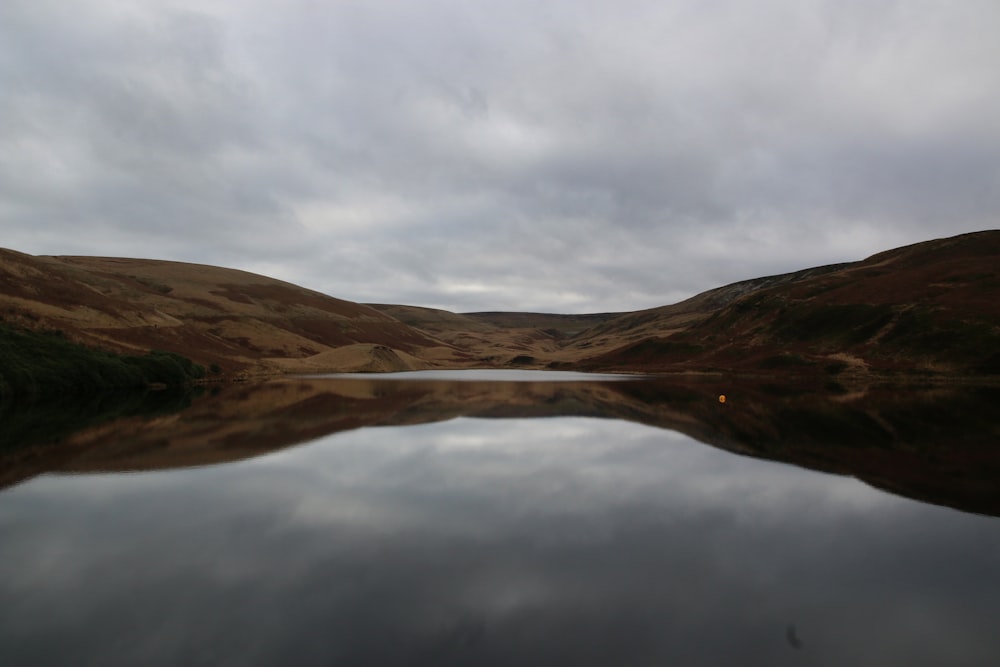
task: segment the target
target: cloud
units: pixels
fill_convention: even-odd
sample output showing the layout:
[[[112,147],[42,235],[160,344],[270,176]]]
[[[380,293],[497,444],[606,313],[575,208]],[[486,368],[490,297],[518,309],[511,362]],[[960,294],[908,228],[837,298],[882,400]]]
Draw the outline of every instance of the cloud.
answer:
[[[636,1],[613,7],[594,2],[478,6],[450,1],[354,3],[125,3],[91,0],[68,12],[60,2],[9,2],[0,11],[0,147],[0,210],[5,246],[32,253],[152,256],[260,270],[343,298],[475,310],[504,308],[567,311],[624,310],[662,305],[727,282],[831,262],[853,260],[896,245],[997,226],[1000,191],[1000,89],[991,64],[1000,60],[1000,9],[993,3],[732,2]]]

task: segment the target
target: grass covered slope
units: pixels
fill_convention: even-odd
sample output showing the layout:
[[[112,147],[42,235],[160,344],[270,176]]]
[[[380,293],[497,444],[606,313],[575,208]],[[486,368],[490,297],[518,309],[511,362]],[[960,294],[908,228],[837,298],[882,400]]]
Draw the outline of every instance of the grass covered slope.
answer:
[[[670,370],[697,368],[838,373],[846,370],[986,376],[1000,373],[1000,232],[989,231],[926,242],[878,254],[865,260],[817,272],[799,272],[763,282],[712,311],[699,313],[687,326],[677,327],[666,319],[643,322],[642,336],[635,338],[637,326],[626,317],[606,324],[602,336],[628,338],[628,344],[590,356],[581,364],[591,369]],[[580,350],[594,337],[575,341]]]
[[[296,361],[328,353],[334,349],[359,343],[379,345],[411,354],[447,357],[452,353],[446,344],[369,307],[332,297],[268,277],[237,270],[178,262],[125,258],[32,256],[0,249],[0,317],[31,329],[62,329],[74,341],[123,353],[140,354],[152,349],[172,350],[207,366],[217,364],[226,375],[243,372],[281,372],[287,360]]]
[[[20,329],[0,323],[0,399],[17,398],[47,398],[68,394],[85,394],[96,390],[141,388],[156,384],[171,386],[182,386],[205,376],[205,369],[186,358],[170,352],[156,351],[141,355],[119,355],[111,352],[89,348],[66,340],[60,332],[40,332]]]

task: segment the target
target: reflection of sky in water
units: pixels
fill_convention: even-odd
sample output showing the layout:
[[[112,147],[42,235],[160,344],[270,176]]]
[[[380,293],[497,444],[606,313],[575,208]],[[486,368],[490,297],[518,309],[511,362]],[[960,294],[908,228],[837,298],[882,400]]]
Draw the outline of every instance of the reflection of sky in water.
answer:
[[[538,420],[459,420],[425,426],[363,429],[239,464],[170,473],[40,478],[0,494],[0,664],[640,664],[887,665],[996,664],[1000,648],[994,620],[1000,616],[1000,522],[884,495],[856,481],[730,455],[671,433],[622,422],[558,418]]]

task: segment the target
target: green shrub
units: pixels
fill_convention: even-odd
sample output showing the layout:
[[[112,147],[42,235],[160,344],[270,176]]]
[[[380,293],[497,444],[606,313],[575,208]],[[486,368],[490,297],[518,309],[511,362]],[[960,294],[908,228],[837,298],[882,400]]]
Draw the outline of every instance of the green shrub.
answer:
[[[0,325],[0,398],[20,397],[39,397],[106,389],[121,389],[146,387],[154,383],[172,386],[183,386],[205,375],[203,367],[180,355],[168,352],[156,351],[140,356],[124,356],[76,344],[66,339],[62,332],[42,332],[19,329],[6,325]]]

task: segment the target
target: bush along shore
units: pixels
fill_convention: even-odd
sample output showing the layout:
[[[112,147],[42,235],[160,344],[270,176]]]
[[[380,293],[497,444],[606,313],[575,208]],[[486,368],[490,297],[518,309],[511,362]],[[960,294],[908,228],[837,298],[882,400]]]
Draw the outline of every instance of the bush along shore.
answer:
[[[69,394],[81,394],[98,390],[145,388],[160,386],[178,387],[192,384],[205,376],[205,368],[178,354],[162,351],[153,351],[143,355],[122,355],[107,351],[88,347],[69,341],[58,331],[33,331],[0,324],[0,399],[15,398],[46,398]]]

